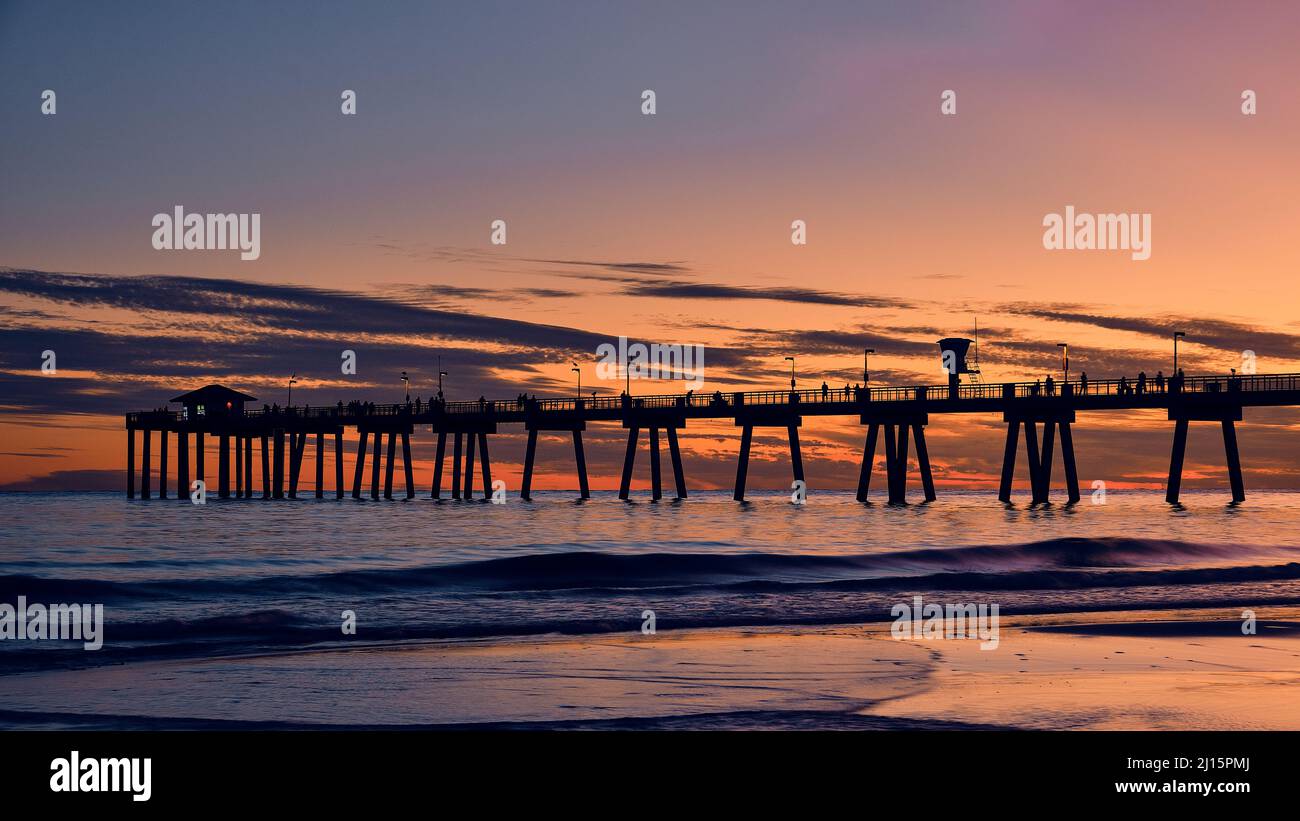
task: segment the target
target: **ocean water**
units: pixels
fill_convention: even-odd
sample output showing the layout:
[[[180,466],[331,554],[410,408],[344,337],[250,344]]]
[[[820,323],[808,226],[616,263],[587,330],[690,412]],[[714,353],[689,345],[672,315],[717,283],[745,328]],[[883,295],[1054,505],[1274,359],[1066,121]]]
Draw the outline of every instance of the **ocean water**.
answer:
[[[1002,506],[991,492],[946,492],[933,504],[862,506],[849,493],[820,492],[798,507],[783,493],[756,493],[743,505],[724,493],[694,492],[687,501],[622,502],[608,492],[581,503],[572,492],[540,492],[533,502],[316,500],[280,501],[130,501],[117,494],[0,494],[0,602],[101,603],[105,606],[104,648],[88,654],[77,643],[0,641],[0,668],[7,674],[162,659],[218,657],[229,654],[329,646],[346,640],[391,641],[639,632],[645,610],[653,610],[658,632],[700,627],[844,624],[889,621],[891,607],[918,594],[942,603],[998,604],[1003,614],[1300,603],[1300,493],[1254,491],[1244,505],[1229,506],[1224,491],[1187,492],[1181,509],[1167,506],[1158,492],[1110,492],[1104,505]],[[356,638],[342,636],[343,610],[356,613]]]

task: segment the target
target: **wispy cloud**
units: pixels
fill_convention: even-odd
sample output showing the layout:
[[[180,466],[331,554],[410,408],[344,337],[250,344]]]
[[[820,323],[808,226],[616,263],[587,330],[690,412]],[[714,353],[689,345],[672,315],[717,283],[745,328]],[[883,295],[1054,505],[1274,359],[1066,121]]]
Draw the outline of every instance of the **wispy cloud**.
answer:
[[[1067,304],[1014,303],[1002,307],[1007,313],[1055,321],[1088,325],[1109,330],[1125,331],[1169,341],[1175,331],[1185,331],[1187,343],[1219,349],[1234,354],[1253,349],[1257,355],[1293,359],[1300,359],[1300,339],[1292,334],[1282,333],[1240,322],[1225,320],[1169,315],[1154,317],[1119,316],[1102,313],[1096,307]]]
[[[682,281],[663,280],[629,283],[624,286],[623,293],[633,296],[706,300],[769,300],[794,303],[865,308],[910,308],[911,303],[893,298],[839,293],[814,289],[794,287],[754,287]]]
[[[427,395],[437,380],[438,356],[451,376],[446,380],[453,395],[512,395],[522,390],[545,393],[562,387],[542,370],[546,364],[593,358],[597,347],[611,336],[576,328],[479,315],[469,311],[414,305],[399,299],[298,286],[187,277],[121,277],[0,268],[0,293],[51,303],[55,308],[19,320],[19,311],[7,314],[13,321],[0,328],[0,413],[116,414],[126,410],[155,406],[179,389],[210,381],[225,381],[277,399],[288,373],[296,373],[304,384],[294,392],[306,402],[332,403],[341,397],[382,400],[384,390],[395,390],[398,372],[406,369]],[[751,350],[708,348],[708,361],[719,377],[749,361]],[[82,317],[100,308],[125,309],[126,315],[118,321],[86,325]],[[339,368],[343,349],[357,352],[358,375],[345,379]],[[55,350],[60,373],[52,376],[39,373],[41,350]]]
[[[529,262],[562,266],[596,268],[622,273],[657,274],[671,273],[680,274],[691,270],[684,263],[676,262],[668,262],[662,263],[639,261],[600,261],[565,259],[526,259]]]
[[[605,337],[577,329],[408,304],[397,299],[310,287],[179,276],[118,277],[99,275],[51,273],[19,269],[0,269],[0,291],[81,308],[110,307],[136,312],[164,312],[203,316],[222,315],[262,329],[296,330],[324,334],[378,335],[409,334],[474,342],[479,341],[560,350],[593,350]]]

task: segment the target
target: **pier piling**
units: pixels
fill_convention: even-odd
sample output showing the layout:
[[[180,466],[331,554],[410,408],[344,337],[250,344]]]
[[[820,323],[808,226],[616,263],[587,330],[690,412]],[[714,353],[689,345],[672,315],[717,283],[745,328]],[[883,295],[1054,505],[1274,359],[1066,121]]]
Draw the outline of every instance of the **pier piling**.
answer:
[[[437,441],[431,492],[431,499],[441,499],[441,484],[445,454],[447,435],[447,431],[439,431]]]
[[[314,494],[315,498],[319,499],[323,498],[324,490],[324,474],[325,442],[323,430],[316,433],[315,454],[316,459],[315,466],[315,490]]]
[[[164,499],[168,498],[167,484],[168,468],[168,431],[164,429],[159,430],[160,438],[159,475],[159,499]]]
[[[353,499],[360,499],[366,457],[368,445],[368,431],[364,430],[359,431],[358,445],[355,462],[354,477],[352,495]]]
[[[151,477],[152,473],[151,452],[151,431],[148,427],[141,430],[142,438],[141,499],[151,499]]]
[[[465,456],[465,460],[463,470],[463,484],[462,498],[468,501],[473,499],[475,442],[475,435],[469,432],[466,437]]]
[[[409,433],[404,431],[401,435],[403,456],[404,478],[406,494],[407,499],[413,498],[415,494],[411,448],[410,444]]]
[[[454,439],[452,467],[452,498],[457,500],[461,498],[462,491],[461,480],[461,476],[463,452],[463,445],[462,440],[464,435],[461,431],[456,431]]]
[[[177,464],[177,497],[182,500],[188,500],[190,489],[189,466],[189,435],[187,431],[178,431],[176,452]]]
[[[379,489],[380,473],[382,461],[382,453],[381,449],[383,436],[383,432],[378,430],[373,433],[373,450],[372,455],[370,496],[373,501],[379,499]]]

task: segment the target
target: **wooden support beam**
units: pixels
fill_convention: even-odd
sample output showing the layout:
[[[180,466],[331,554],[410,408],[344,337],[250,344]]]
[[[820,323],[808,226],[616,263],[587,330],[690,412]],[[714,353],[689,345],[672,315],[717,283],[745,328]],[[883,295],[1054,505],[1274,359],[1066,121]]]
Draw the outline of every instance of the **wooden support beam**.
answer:
[[[674,475],[676,498],[683,499],[687,497],[687,491],[684,479],[684,470],[675,427],[668,427],[666,430]]]
[[[580,498],[585,500],[590,498],[587,470],[581,430],[574,430],[573,433],[576,467],[578,475],[580,487]]]
[[[1062,421],[1059,425],[1060,431],[1061,451],[1067,486],[1067,503],[1072,504],[1079,502],[1080,496],[1074,448],[1072,438],[1072,430],[1070,422]]]
[[[799,437],[798,426],[794,425],[788,425],[787,429],[793,476],[796,481],[804,482],[805,478]]]
[[[244,451],[245,455],[244,459],[245,481],[245,498],[252,499],[253,489],[253,456],[252,435],[244,435]]]
[[[876,423],[870,423],[866,434],[856,498],[860,502],[867,502],[880,425]]]
[[[461,432],[455,433],[452,464],[452,495],[453,499],[461,499],[461,494],[462,444],[463,436]]]
[[[1030,476],[1031,498],[1031,504],[1037,503],[1039,493],[1038,489],[1040,481],[1041,470],[1040,465],[1040,453],[1038,440],[1037,423],[1032,421],[1023,421],[1025,436],[1026,454]]]
[[[467,433],[466,436],[465,460],[463,470],[463,481],[464,483],[462,497],[467,501],[473,499],[474,476],[475,438],[475,433]]]
[[[282,499],[284,495],[285,442],[285,429],[276,429],[273,434],[273,457],[272,461],[273,481],[272,495],[274,499]]]
[[[187,500],[190,492],[189,465],[189,436],[188,431],[177,431],[177,477],[178,499]]]
[[[737,465],[737,472],[734,494],[735,501],[744,501],[747,473],[753,430],[752,425],[743,425],[742,430],[742,435]]]
[[[264,500],[271,498],[271,489],[269,459],[269,446],[268,435],[264,433],[260,436],[262,496]]]
[[[134,499],[136,495],[135,477],[136,473],[135,454],[135,428],[127,428],[127,435],[128,439],[127,448],[127,493],[128,499]]]
[[[1008,423],[1008,431],[1006,440],[998,499],[1005,503],[1010,503],[1012,485],[1014,474],[1017,447],[1020,431],[1020,420],[1012,420]]]
[[[243,450],[243,441],[244,437],[240,434],[236,434],[234,440],[235,472],[235,498],[243,498],[244,492],[243,475],[244,477]]]
[[[480,464],[484,489],[484,497],[490,500],[493,490],[487,437],[486,433],[480,432],[478,435]]]
[[[634,426],[629,428],[629,432],[618,497],[622,500],[627,500],[629,496],[631,479],[639,437],[639,427]]]
[[[385,467],[384,490],[384,499],[392,499],[392,490],[395,464],[396,448],[396,432],[392,431],[388,432],[387,457],[387,462]]]
[[[1053,470],[1054,446],[1056,426],[1056,421],[1048,420],[1043,423],[1043,436],[1040,444],[1039,477],[1037,488],[1034,492],[1034,499],[1035,503],[1047,504],[1050,500],[1051,475]]]
[[[301,465],[306,443],[306,433],[289,432],[289,483],[288,498],[297,499],[297,491],[301,474]]]
[[[218,437],[218,497],[226,500],[230,495],[230,438],[228,433],[221,433]]]
[[[650,450],[649,454],[651,470],[652,496],[652,501],[659,501],[662,497],[661,467],[659,443],[659,429],[652,426],[649,430],[649,444]]]
[[[434,470],[431,488],[431,499],[441,499],[441,486],[445,454],[447,437],[446,431],[439,431],[438,436],[434,466]]]
[[[537,446],[538,430],[530,429],[527,433],[527,441],[525,459],[520,498],[525,501],[531,501],[531,487]]]
[[[142,428],[141,432],[143,437],[142,441],[141,484],[141,499],[151,499],[151,478],[152,474],[151,453],[151,435],[152,431],[148,428]]]
[[[1171,454],[1171,461],[1167,485],[1166,502],[1172,504],[1178,504],[1189,423],[1187,419],[1177,419],[1175,423],[1175,429]]]
[[[380,473],[382,462],[382,455],[381,451],[383,436],[383,431],[373,431],[373,451],[372,455],[370,496],[373,501],[379,499],[379,487]]]
[[[307,432],[300,432],[297,437],[297,444],[295,456],[296,463],[295,468],[295,473],[299,484],[301,483],[302,471],[302,463],[304,459],[308,436]]]
[[[403,431],[401,436],[403,455],[404,476],[407,500],[413,498],[415,494],[411,448],[410,444],[409,433]]]
[[[160,433],[159,485],[158,499],[164,499],[168,498],[167,482],[169,449],[168,446],[168,433],[164,428]]]
[[[353,499],[360,499],[364,474],[364,470],[368,447],[368,439],[369,431],[359,430],[358,445],[355,462],[352,495]]]
[[[195,479],[206,484],[205,461],[206,450],[205,435],[203,431],[196,431],[195,436]]]
[[[908,468],[908,448],[909,430],[907,424],[899,424],[898,429],[897,472],[898,491],[897,504],[906,504],[906,487]]]
[[[297,456],[298,434],[293,431],[287,431],[286,457],[287,475],[285,496],[290,499],[295,498],[298,481],[297,472]]]
[[[324,433],[319,430],[316,434],[316,441],[315,454],[316,458],[315,471],[315,498],[319,499],[323,498],[323,494],[325,447]]]
[[[887,475],[888,499],[890,504],[896,504],[899,497],[898,482],[898,460],[897,456],[898,448],[898,441],[895,425],[887,424],[884,427]]]
[[[1221,423],[1233,502],[1240,503],[1245,501],[1244,484],[1234,421],[1230,419],[1224,419]]]
[[[913,423],[912,427],[915,443],[919,469],[925,501],[931,502],[936,500],[936,496],[923,425],[919,423]]]
[[[334,441],[335,492],[336,499],[342,499],[345,491],[343,433],[341,429],[335,430]]]

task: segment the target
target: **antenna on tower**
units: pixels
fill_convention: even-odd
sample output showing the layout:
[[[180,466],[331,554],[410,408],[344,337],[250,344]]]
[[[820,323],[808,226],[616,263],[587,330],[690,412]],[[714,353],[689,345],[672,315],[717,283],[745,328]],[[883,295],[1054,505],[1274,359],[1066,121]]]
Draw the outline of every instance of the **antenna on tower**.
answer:
[[[972,375],[972,382],[978,382],[980,373],[979,360],[979,351],[978,318],[977,315],[974,320],[974,366],[971,370]]]

